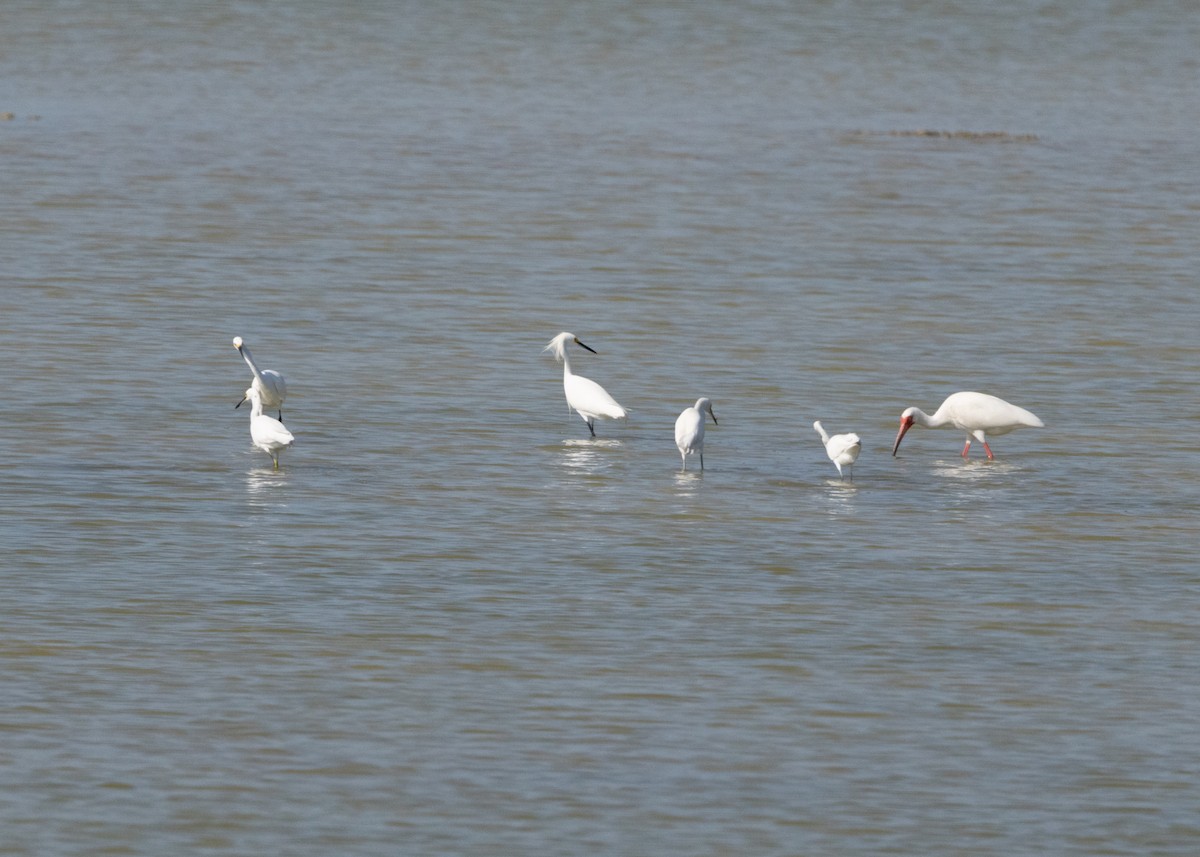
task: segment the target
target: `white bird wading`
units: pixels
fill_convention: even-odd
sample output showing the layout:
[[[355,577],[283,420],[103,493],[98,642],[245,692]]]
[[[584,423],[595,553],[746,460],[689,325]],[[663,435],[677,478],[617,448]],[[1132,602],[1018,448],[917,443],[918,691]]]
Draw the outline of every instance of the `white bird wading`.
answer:
[[[709,398],[699,398],[694,406],[685,409],[678,417],[675,424],[675,441],[682,458],[682,469],[686,472],[686,459],[688,454],[698,454],[702,471],[704,467],[703,458],[703,450],[705,430],[705,413],[712,417],[714,424],[718,424]]]
[[[282,420],[281,406],[286,397],[286,384],[282,375],[274,370],[259,370],[248,347],[241,337],[233,337],[233,344],[239,352],[251,370],[253,375],[252,388],[258,391],[264,407],[278,410],[278,419]],[[235,405],[235,409],[248,399],[244,397]]]
[[[829,458],[836,466],[840,476],[843,476],[843,465],[850,468],[851,480],[853,480],[853,465],[861,450],[861,441],[858,435],[854,433],[839,434],[831,436],[827,434],[820,421],[814,421],[813,426],[821,438]]]
[[[961,456],[967,459],[972,439],[977,440],[983,445],[989,460],[995,459],[987,440],[988,435],[1002,435],[1023,427],[1044,427],[1043,421],[1031,412],[991,395],[977,392],[964,391],[955,393],[948,397],[932,416],[914,407],[909,407],[901,413],[899,429],[893,447],[894,457],[904,436],[914,424],[932,428],[952,426],[966,432],[967,438]]]
[[[251,410],[250,425],[252,441],[255,446],[272,456],[274,469],[279,469],[279,453],[293,444],[294,436],[280,421],[263,413],[261,396],[255,388],[251,387],[246,392],[245,400],[251,401]]]
[[[592,436],[595,437],[594,423],[597,418],[621,419],[626,417],[627,413],[603,387],[588,378],[573,374],[567,353],[567,345],[572,343],[596,354],[593,349],[583,343],[572,333],[562,332],[553,338],[543,351],[551,351],[557,360],[564,365],[563,385],[568,405],[577,412],[586,423]]]

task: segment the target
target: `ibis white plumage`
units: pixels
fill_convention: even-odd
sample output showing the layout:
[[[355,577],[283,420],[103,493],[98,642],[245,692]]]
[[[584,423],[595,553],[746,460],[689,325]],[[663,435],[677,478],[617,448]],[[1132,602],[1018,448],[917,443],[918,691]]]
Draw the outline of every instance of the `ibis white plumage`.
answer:
[[[905,434],[914,424],[932,428],[952,426],[966,432],[967,438],[961,456],[967,459],[972,440],[977,440],[983,445],[989,460],[995,459],[987,440],[988,435],[1002,435],[1023,427],[1044,427],[1043,421],[1031,412],[989,394],[966,391],[952,394],[941,405],[933,415],[928,415],[918,408],[910,407],[901,413],[899,430],[893,446],[894,457]]]
[[[249,367],[253,375],[252,388],[258,390],[262,405],[268,408],[277,409],[280,421],[282,418],[281,407],[286,397],[286,384],[282,375],[274,370],[260,370],[257,366],[248,347],[241,337],[234,337],[232,342]],[[244,397],[234,407],[238,407],[248,399]]]
[[[564,365],[563,383],[567,402],[570,408],[575,410],[587,424],[592,437],[595,437],[594,423],[597,418],[621,419],[626,417],[627,413],[603,387],[588,378],[573,374],[567,352],[567,345],[574,344],[596,354],[593,349],[583,343],[572,333],[562,332],[554,337],[544,349],[553,353],[556,359]]]
[[[686,459],[689,454],[698,454],[702,471],[703,469],[703,450],[705,430],[705,413],[712,417],[714,424],[718,424],[710,399],[702,397],[691,407],[685,409],[678,417],[675,424],[675,441],[682,457],[682,469],[686,472]]]
[[[853,480],[853,466],[861,450],[861,441],[857,433],[846,433],[830,436],[825,430],[820,420],[813,422],[813,427],[819,435],[824,445],[829,458],[836,466],[840,477],[844,478],[843,465],[850,469],[851,480]]]
[[[245,400],[251,401],[250,425],[252,441],[255,446],[272,456],[274,469],[279,469],[279,453],[293,444],[294,436],[280,421],[262,413],[262,397],[258,390],[253,386],[246,391]]]

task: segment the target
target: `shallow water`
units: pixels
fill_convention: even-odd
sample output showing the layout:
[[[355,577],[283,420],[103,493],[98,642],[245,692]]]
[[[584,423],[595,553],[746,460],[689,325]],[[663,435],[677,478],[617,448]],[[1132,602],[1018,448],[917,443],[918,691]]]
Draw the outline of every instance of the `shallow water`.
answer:
[[[632,4],[475,4],[467,16],[435,4],[149,4],[127,12],[58,1],[7,7],[0,133],[10,254],[0,276],[0,542],[7,550],[0,650],[4,854],[1193,854],[1197,840],[1196,539],[1196,373],[1197,21],[1185,4]],[[959,434],[915,428],[891,457],[899,412],[979,388],[1034,410],[1048,426],[995,438],[996,461],[961,460]],[[283,418],[298,440],[275,473],[234,405],[250,379],[231,337],[289,380]],[[559,366],[540,349],[565,328],[597,350],[573,361],[632,411],[629,421],[588,428],[565,408]],[[704,394],[715,401],[702,472],[682,472],[670,430],[677,413]],[[839,481],[811,425],[864,437],[853,480]]]

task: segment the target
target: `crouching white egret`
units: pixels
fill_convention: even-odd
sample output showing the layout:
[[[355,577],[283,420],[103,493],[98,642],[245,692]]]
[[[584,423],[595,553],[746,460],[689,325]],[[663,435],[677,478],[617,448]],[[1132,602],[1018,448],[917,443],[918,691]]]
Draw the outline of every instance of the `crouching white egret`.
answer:
[[[255,363],[251,353],[241,337],[234,337],[232,343],[239,352],[253,373],[252,388],[258,390],[263,406],[267,408],[277,409],[280,421],[282,418],[281,407],[286,397],[286,384],[282,375],[274,370],[260,370]],[[235,409],[248,399],[244,397],[235,406]]]
[[[840,477],[844,478],[843,466],[849,467],[852,481],[853,477],[852,467],[861,450],[861,441],[858,435],[854,433],[848,433],[829,436],[820,421],[814,421],[813,426],[821,438],[829,458],[836,466]]]
[[[575,410],[587,424],[593,438],[595,436],[594,423],[597,418],[623,419],[628,414],[603,387],[588,378],[573,374],[567,353],[567,346],[573,343],[595,354],[593,349],[583,343],[572,333],[562,332],[553,338],[543,350],[552,352],[557,360],[563,364],[564,368],[563,384],[567,402],[570,408]]]
[[[250,426],[252,441],[255,446],[272,456],[274,469],[279,469],[279,453],[292,445],[295,436],[278,420],[262,413],[262,397],[258,390],[252,386],[246,392],[244,401],[249,400],[251,404]]]
[[[968,391],[954,393],[946,399],[931,417],[916,407],[908,407],[901,413],[899,430],[893,446],[894,457],[905,434],[915,424],[933,428],[953,426],[967,433],[967,439],[961,455],[967,459],[972,439],[978,440],[984,447],[988,460],[995,458],[987,441],[987,435],[1002,435],[1023,427],[1044,427],[1043,421],[1031,412],[989,394]]]
[[[681,454],[682,470],[686,471],[686,457],[690,454],[698,454],[702,471],[704,467],[703,460],[703,450],[705,430],[705,413],[712,417],[714,424],[718,424],[710,399],[702,397],[696,401],[695,405],[684,410],[677,419],[675,425],[675,443]]]

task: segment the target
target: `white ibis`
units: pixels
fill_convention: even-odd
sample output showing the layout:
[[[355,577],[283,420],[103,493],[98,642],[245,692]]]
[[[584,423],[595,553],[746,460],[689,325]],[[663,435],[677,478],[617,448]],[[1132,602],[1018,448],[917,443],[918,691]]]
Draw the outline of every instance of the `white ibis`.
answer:
[[[849,467],[852,481],[853,477],[852,467],[861,450],[861,441],[858,435],[854,433],[839,434],[831,436],[827,434],[820,421],[814,421],[813,426],[821,438],[829,458],[836,466],[840,476],[844,478],[842,470],[843,466]]]
[[[569,409],[573,408],[587,424],[592,437],[595,437],[594,423],[597,418],[623,419],[627,416],[626,410],[615,401],[612,396],[597,383],[585,377],[573,374],[567,354],[567,345],[573,343],[595,354],[593,349],[583,343],[572,333],[562,332],[553,338],[543,351],[551,351],[557,360],[564,364],[564,389]]]
[[[242,337],[234,337],[232,343],[239,352],[253,373],[252,387],[259,391],[263,406],[269,408],[278,409],[279,419],[282,420],[281,406],[286,397],[286,384],[282,375],[274,370],[260,370],[256,365],[249,349],[244,343]],[[248,399],[245,397],[234,406],[238,407]]]
[[[255,446],[272,456],[275,470],[279,467],[279,452],[288,447],[294,442],[294,436],[281,422],[274,418],[263,414],[262,409],[262,397],[258,390],[253,386],[246,391],[245,400],[251,401],[251,420],[250,424],[252,441]]]
[[[987,442],[987,435],[1002,435],[1023,427],[1044,427],[1043,421],[1031,412],[993,396],[977,392],[959,392],[949,396],[931,417],[916,407],[909,407],[901,413],[899,430],[892,450],[895,455],[906,432],[915,424],[931,428],[953,426],[967,433],[967,439],[961,455],[967,458],[972,439],[980,441],[983,445],[989,460],[995,458]]]
[[[695,453],[699,455],[701,470],[703,470],[703,449],[705,429],[705,413],[712,417],[714,424],[718,424],[710,399],[702,397],[696,401],[695,405],[684,410],[677,419],[675,425],[675,441],[683,462],[682,469],[686,471],[686,456]]]

